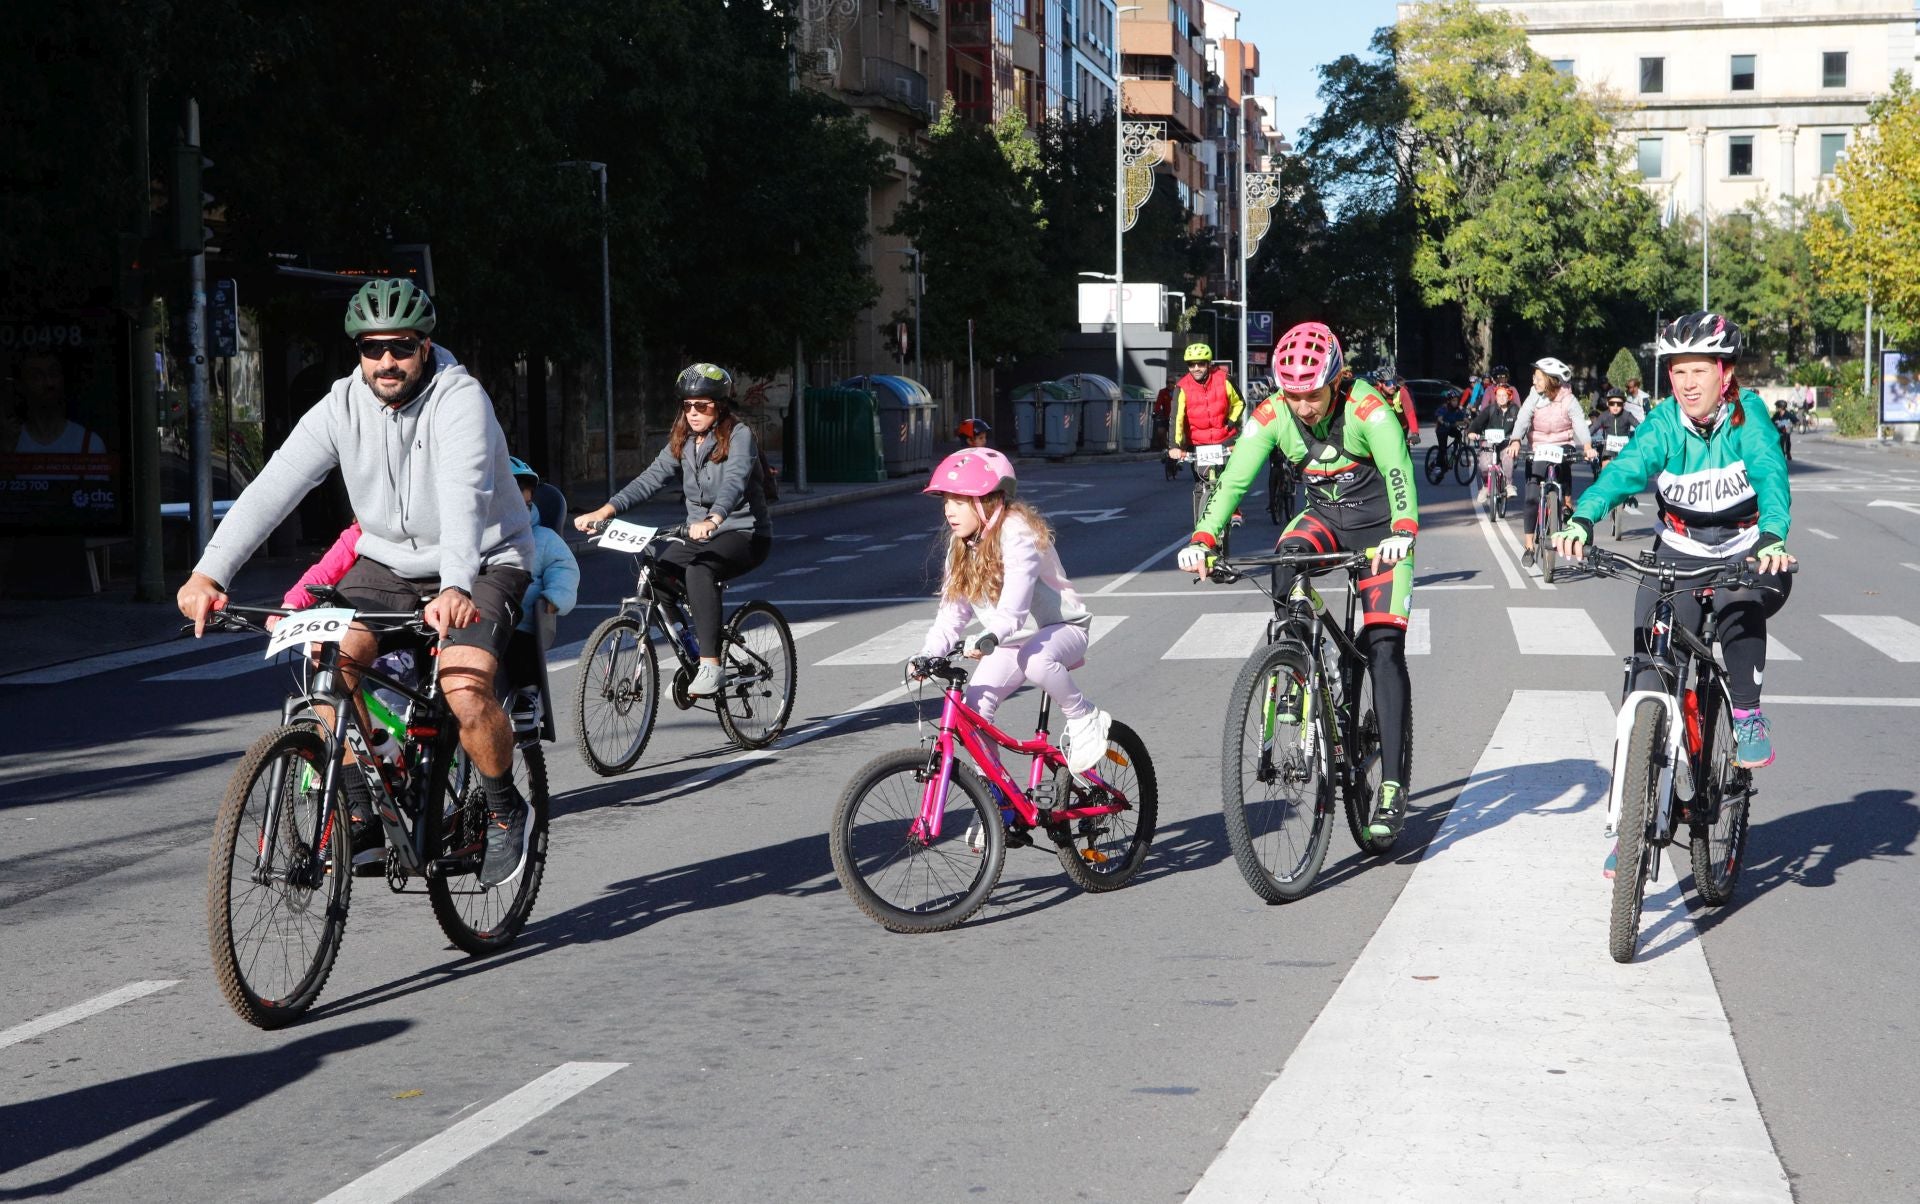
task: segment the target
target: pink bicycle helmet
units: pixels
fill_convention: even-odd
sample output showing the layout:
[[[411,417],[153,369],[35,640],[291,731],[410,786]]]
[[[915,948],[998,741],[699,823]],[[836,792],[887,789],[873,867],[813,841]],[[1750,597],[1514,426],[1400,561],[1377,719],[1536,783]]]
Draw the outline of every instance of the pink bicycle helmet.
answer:
[[[1344,366],[1344,357],[1340,343],[1329,327],[1319,322],[1303,322],[1289,329],[1282,337],[1273,352],[1274,374],[1281,389],[1292,394],[1308,393],[1328,384],[1340,374]]]
[[[992,448],[963,448],[947,456],[937,465],[923,493],[962,496],[974,499],[973,506],[984,527],[993,525],[1005,507],[997,505],[992,514],[988,514],[978,499],[998,492],[1011,499],[1018,491],[1014,465],[1005,454]]]

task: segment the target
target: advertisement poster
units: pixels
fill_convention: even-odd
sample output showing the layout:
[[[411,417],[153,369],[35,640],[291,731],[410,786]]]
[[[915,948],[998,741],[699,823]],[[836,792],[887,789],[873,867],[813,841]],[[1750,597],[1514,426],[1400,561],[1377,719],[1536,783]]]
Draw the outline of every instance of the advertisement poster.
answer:
[[[1896,351],[1883,351],[1881,355],[1880,376],[1880,423],[1885,424],[1920,423],[1920,356]]]
[[[122,364],[123,326],[117,315],[104,313],[46,315],[29,320],[0,320],[0,535],[119,534],[129,527],[130,486]]]

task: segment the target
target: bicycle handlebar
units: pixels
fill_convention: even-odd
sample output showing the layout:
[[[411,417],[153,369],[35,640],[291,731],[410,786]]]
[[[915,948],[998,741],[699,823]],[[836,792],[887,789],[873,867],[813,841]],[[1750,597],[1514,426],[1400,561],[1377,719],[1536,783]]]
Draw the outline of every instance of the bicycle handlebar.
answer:
[[[1351,569],[1370,563],[1370,551],[1332,553],[1278,552],[1218,559],[1207,578],[1217,583],[1229,584],[1244,578],[1248,569],[1266,567],[1290,567],[1308,570],[1311,575],[1343,569]]]
[[[1585,552],[1595,574],[1621,579],[1632,578],[1642,581],[1672,581],[1676,586],[1689,582],[1689,588],[1775,589],[1761,580],[1753,559],[1746,559],[1737,564],[1717,563],[1690,569],[1682,569],[1670,563],[1647,564],[1604,547],[1592,545]],[[1787,575],[1796,575],[1800,565],[1796,562],[1785,566]]]

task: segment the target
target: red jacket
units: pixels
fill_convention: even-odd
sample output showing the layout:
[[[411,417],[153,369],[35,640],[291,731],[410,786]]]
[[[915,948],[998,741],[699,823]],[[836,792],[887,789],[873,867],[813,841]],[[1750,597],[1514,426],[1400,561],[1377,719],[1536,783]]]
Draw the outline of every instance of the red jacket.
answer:
[[[1243,411],[1242,399],[1223,370],[1214,368],[1204,383],[1196,381],[1190,371],[1174,385],[1176,398],[1171,441],[1183,445],[1204,445],[1224,443],[1237,431]]]

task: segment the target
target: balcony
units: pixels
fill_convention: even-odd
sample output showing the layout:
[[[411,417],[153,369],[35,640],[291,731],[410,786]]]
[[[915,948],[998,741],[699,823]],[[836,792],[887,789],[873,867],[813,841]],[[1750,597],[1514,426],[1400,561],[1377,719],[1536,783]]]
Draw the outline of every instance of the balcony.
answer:
[[[927,79],[921,73],[887,58],[867,55],[863,60],[865,85],[864,89],[867,94],[898,104],[924,120],[929,119],[932,112]]]
[[[1205,128],[1200,108],[1191,99],[1177,91],[1174,80],[1128,79],[1124,84],[1124,104],[1129,117],[1136,119],[1167,119],[1171,124],[1170,133],[1179,141],[1196,141],[1203,137]]]
[[[907,5],[915,14],[931,24],[937,25],[939,21],[941,6],[940,0],[906,0]]]

